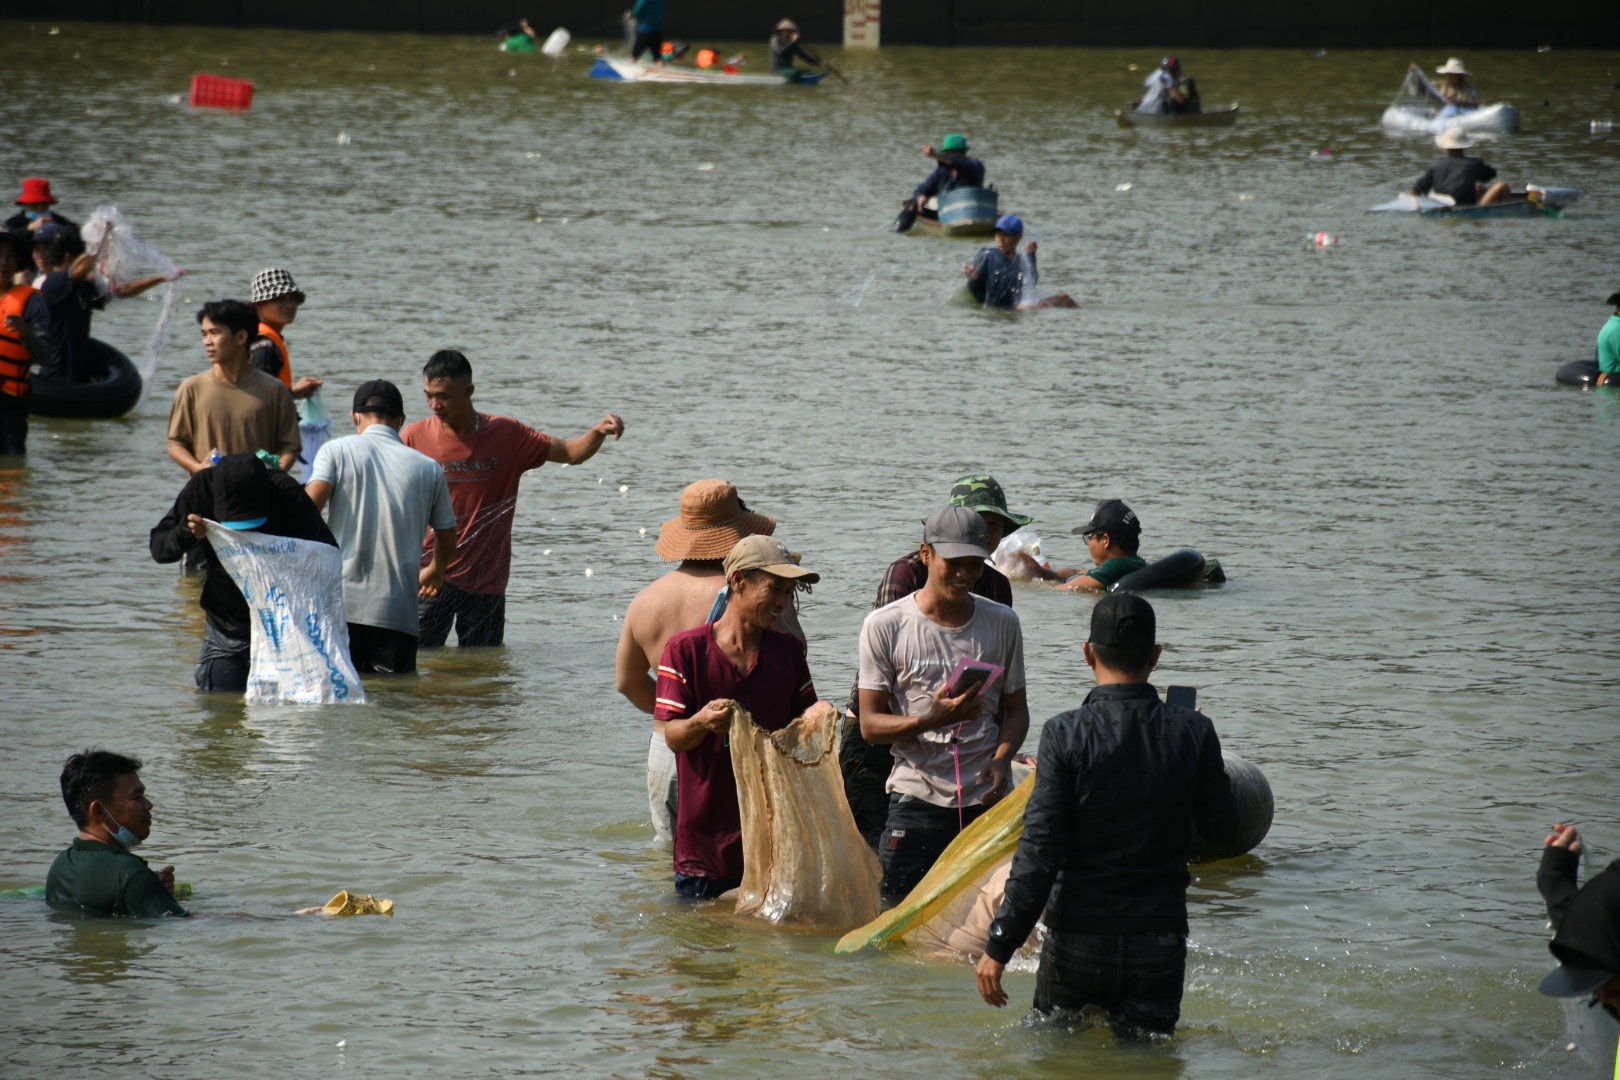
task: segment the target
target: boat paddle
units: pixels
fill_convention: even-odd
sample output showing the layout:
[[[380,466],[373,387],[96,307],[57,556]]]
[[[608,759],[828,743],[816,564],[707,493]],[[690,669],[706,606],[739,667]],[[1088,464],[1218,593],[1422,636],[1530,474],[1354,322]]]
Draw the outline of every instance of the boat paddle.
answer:
[[[837,70],[824,60],[821,63],[824,69],[838,78],[845,85],[849,85],[849,82],[842,73]]]

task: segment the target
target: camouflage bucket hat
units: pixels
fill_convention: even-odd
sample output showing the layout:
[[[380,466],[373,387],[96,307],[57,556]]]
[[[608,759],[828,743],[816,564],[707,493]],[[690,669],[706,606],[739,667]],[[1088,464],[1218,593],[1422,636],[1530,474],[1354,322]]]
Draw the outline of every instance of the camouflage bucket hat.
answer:
[[[977,512],[991,512],[1003,517],[1016,528],[1029,524],[1034,518],[1010,511],[1001,485],[990,475],[976,475],[960,478],[953,484],[947,504],[951,506],[964,506]]]

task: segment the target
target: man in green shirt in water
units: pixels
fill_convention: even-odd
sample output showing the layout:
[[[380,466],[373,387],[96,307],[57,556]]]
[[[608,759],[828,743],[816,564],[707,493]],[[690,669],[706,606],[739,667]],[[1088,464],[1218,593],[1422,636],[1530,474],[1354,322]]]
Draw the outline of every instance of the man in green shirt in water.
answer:
[[[1095,565],[1091,569],[1063,568],[1054,569],[1042,566],[1026,553],[1018,556],[1019,573],[1011,575],[1032,580],[1059,582],[1051,587],[1067,591],[1108,590],[1123,577],[1146,566],[1146,560],[1138,555],[1141,530],[1138,518],[1128,505],[1117,498],[1098,502],[1088,523],[1070,530],[1075,534],[1085,537],[1090,555]]]
[[[168,865],[156,873],[131,850],[150,836],[152,804],[139,777],[140,761],[102,749],[90,749],[67,759],[59,782],[68,811],[79,828],[78,837],[55,859],[47,877],[46,898],[54,907],[94,915],[131,917],[186,916],[190,914],[174,899],[174,868]]]

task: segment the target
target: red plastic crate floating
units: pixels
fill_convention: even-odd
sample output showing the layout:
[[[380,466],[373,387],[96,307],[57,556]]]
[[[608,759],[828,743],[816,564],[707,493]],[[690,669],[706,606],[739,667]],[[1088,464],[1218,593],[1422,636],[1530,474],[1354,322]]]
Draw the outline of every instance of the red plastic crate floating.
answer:
[[[254,83],[250,81],[209,74],[198,73],[193,76],[190,95],[191,107],[203,107],[245,110],[251,108]]]

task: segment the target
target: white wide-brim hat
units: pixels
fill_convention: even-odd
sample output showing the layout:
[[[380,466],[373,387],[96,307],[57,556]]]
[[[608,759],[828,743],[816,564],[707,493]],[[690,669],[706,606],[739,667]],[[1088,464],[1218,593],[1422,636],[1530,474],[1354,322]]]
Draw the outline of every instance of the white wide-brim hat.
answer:
[[[1449,128],[1435,137],[1435,143],[1441,150],[1462,149],[1470,148],[1475,145],[1474,141],[1461,131],[1454,128]]]
[[[1452,57],[1447,60],[1445,64],[1435,69],[1437,74],[1445,75],[1450,74],[1469,75],[1460,58]]]

